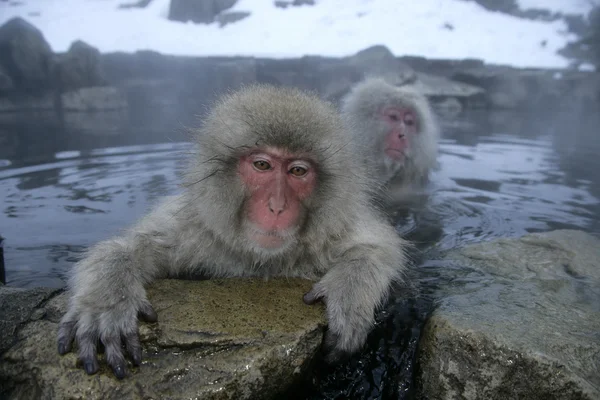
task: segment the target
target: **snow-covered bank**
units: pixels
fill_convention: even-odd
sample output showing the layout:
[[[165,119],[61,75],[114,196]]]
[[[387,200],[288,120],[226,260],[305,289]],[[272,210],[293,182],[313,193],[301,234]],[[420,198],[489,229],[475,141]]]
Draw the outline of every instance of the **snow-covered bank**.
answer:
[[[167,19],[169,0],[153,0],[147,8],[118,9],[123,0],[23,0],[22,4],[12,5],[7,2],[0,2],[0,25],[16,15],[25,18],[41,30],[55,52],[65,52],[74,40],[81,39],[104,52],[121,51],[154,50],[164,54],[206,56],[216,55],[225,56],[243,55],[276,58],[298,57],[305,55],[347,56],[375,44],[385,44],[396,56],[405,55],[452,59],[477,58],[489,63],[510,65],[518,67],[566,67],[569,61],[555,52],[576,38],[568,33],[564,21],[545,22],[526,20],[486,10],[476,3],[457,0],[424,0],[417,2],[406,0],[318,0],[315,6],[276,8],[270,0],[239,0],[232,10],[252,12],[249,17],[221,28],[215,23],[208,25],[174,22]],[[585,14],[590,8],[589,2],[582,0],[555,0],[549,3],[538,0],[519,0],[522,8],[540,7],[542,2],[549,10],[570,13]]]

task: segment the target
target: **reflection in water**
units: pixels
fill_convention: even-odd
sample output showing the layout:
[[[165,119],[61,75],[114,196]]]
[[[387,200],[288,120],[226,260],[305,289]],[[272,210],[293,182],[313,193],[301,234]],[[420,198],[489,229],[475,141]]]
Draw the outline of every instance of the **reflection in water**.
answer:
[[[482,285],[486,278],[473,271],[462,271],[459,266],[430,259],[438,252],[499,237],[516,237],[531,232],[565,228],[577,228],[596,234],[600,233],[600,163],[600,140],[597,136],[598,116],[555,116],[551,119],[506,113],[476,114],[459,121],[453,121],[445,127],[440,159],[441,169],[434,174],[427,199],[411,212],[400,212],[394,217],[398,231],[417,243],[419,248],[418,257],[426,259],[412,271],[416,288],[399,292],[381,314],[365,351],[339,367],[317,366],[301,391],[294,393],[303,398],[407,398],[413,391],[412,377],[415,352],[421,327],[439,287]],[[22,155],[23,147],[0,162],[0,234],[5,237],[6,278],[9,285],[27,287],[42,285],[59,287],[64,285],[71,265],[79,259],[87,246],[114,235],[143,215],[158,197],[176,192],[186,153],[191,148],[188,143],[124,146],[117,135],[104,148],[93,146],[52,148],[41,163],[31,163]],[[421,296],[413,296],[417,289]]]
[[[117,233],[143,215],[158,197],[176,192],[183,160],[182,154],[189,148],[189,143],[179,144],[137,146],[94,151],[92,155],[40,165],[0,170],[0,190],[4,195],[0,217],[0,230],[6,238],[5,251],[7,270],[7,281],[9,285],[30,287],[38,285],[60,287],[64,285],[69,268],[80,256],[85,247]]]
[[[560,228],[578,228],[597,233],[600,229],[599,217],[600,177],[595,173],[600,167],[598,159],[599,141],[594,136],[597,121],[569,116],[558,117],[556,123],[546,122],[547,131],[543,131],[538,118],[527,118],[522,114],[493,113],[474,115],[446,126],[441,146],[440,169],[433,175],[428,202],[419,211],[397,217],[398,230],[421,243],[442,250],[503,236],[519,236],[525,233]],[[14,166],[0,168],[0,191],[3,195],[0,232],[6,239],[7,283],[17,286],[51,285],[63,286],[62,280],[77,252],[71,257],[52,258],[51,249],[86,246],[117,233],[142,215],[157,197],[175,192],[179,181],[178,173],[190,146],[187,142],[68,150],[51,148],[52,162],[22,166],[20,151],[7,161]]]

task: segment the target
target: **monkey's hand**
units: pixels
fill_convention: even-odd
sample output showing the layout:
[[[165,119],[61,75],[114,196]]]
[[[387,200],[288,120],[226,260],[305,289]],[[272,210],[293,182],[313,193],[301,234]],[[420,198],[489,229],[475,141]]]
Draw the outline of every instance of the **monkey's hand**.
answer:
[[[70,351],[74,340],[78,343],[79,358],[87,374],[95,374],[99,368],[97,356],[97,345],[99,339],[105,347],[105,359],[117,378],[122,379],[126,374],[126,364],[122,344],[128,352],[134,365],[140,365],[142,353],[138,333],[137,316],[149,322],[157,321],[157,316],[150,303],[146,300],[145,291],[140,283],[138,287],[121,288],[121,290],[109,289],[105,293],[87,291],[83,294],[78,294],[72,297],[68,311],[61,321],[58,332],[58,351],[62,356]]]
[[[304,295],[304,302],[310,305],[322,300],[325,304],[328,322],[328,328],[324,338],[323,347],[326,362],[335,363],[343,360],[353,353],[361,349],[365,342],[368,334],[373,327],[375,310],[382,300],[387,292],[389,281],[385,279],[371,279],[362,272],[358,270],[359,266],[353,265],[346,268],[335,268],[329,271],[309,292]]]

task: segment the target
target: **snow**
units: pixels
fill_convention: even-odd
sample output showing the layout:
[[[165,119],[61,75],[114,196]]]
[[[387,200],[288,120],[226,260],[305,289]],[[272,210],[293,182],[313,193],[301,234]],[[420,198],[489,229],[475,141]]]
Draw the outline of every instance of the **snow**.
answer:
[[[169,0],[153,0],[147,8],[118,9],[118,5],[134,0],[21,0],[21,3],[0,2],[0,25],[16,16],[23,17],[40,29],[55,52],[65,52],[74,40],[80,39],[96,47],[102,52],[152,50],[165,54],[199,56],[250,56],[280,58],[300,57],[305,55],[348,56],[375,44],[385,44],[396,56],[407,55],[451,59],[478,58],[490,63],[527,67],[563,68],[569,62],[556,51],[577,38],[567,32],[565,21],[543,22],[516,18],[497,12],[491,12],[473,2],[455,0],[318,0],[315,6],[289,7],[285,9],[275,7],[272,0],[239,0],[231,11],[251,11],[250,17],[221,28],[215,23],[209,25],[175,22],[167,20]],[[540,7],[567,13],[584,14],[591,8],[588,0],[518,0],[522,8]]]

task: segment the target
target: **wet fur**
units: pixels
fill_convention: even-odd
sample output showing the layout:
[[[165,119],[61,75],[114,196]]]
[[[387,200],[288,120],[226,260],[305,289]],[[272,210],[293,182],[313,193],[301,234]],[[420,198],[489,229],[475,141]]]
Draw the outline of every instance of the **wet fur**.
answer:
[[[70,306],[60,325],[58,339],[60,353],[70,352],[73,335],[79,344],[79,356],[89,374],[98,370],[95,343],[99,338],[105,344],[107,361],[119,378],[124,376],[124,356],[120,346],[122,337],[136,365],[141,355],[137,338],[137,315],[153,314],[144,287],[155,279],[196,275],[215,277],[251,276],[266,277],[284,276],[320,279],[306,296],[307,301],[325,300],[329,327],[326,339],[328,361],[332,361],[361,348],[374,322],[374,311],[385,299],[392,283],[399,280],[406,263],[405,244],[386,221],[370,204],[368,180],[336,110],[313,95],[289,88],[255,85],[223,97],[215,106],[195,136],[199,150],[190,160],[182,194],[166,198],[144,218],[123,235],[100,243],[90,249],[86,257],[75,265],[73,276],[69,283],[71,293]],[[307,153],[314,161],[319,175],[315,194],[303,204],[305,218],[291,244],[277,251],[260,249],[241,234],[245,217],[244,206],[248,196],[236,171],[240,154],[258,145],[280,147],[295,153]]]
[[[437,122],[428,101],[425,96],[409,86],[394,86],[379,78],[369,78],[354,86],[342,102],[342,114],[348,130],[352,132],[355,144],[368,166],[372,177],[381,186],[381,195],[398,198],[420,189],[428,180],[431,171],[437,167],[438,143],[440,134]],[[392,163],[382,154],[383,149],[382,144],[389,128],[378,116],[385,107],[408,107],[414,110],[417,116],[419,133],[416,140],[412,143],[403,165],[399,166]]]

